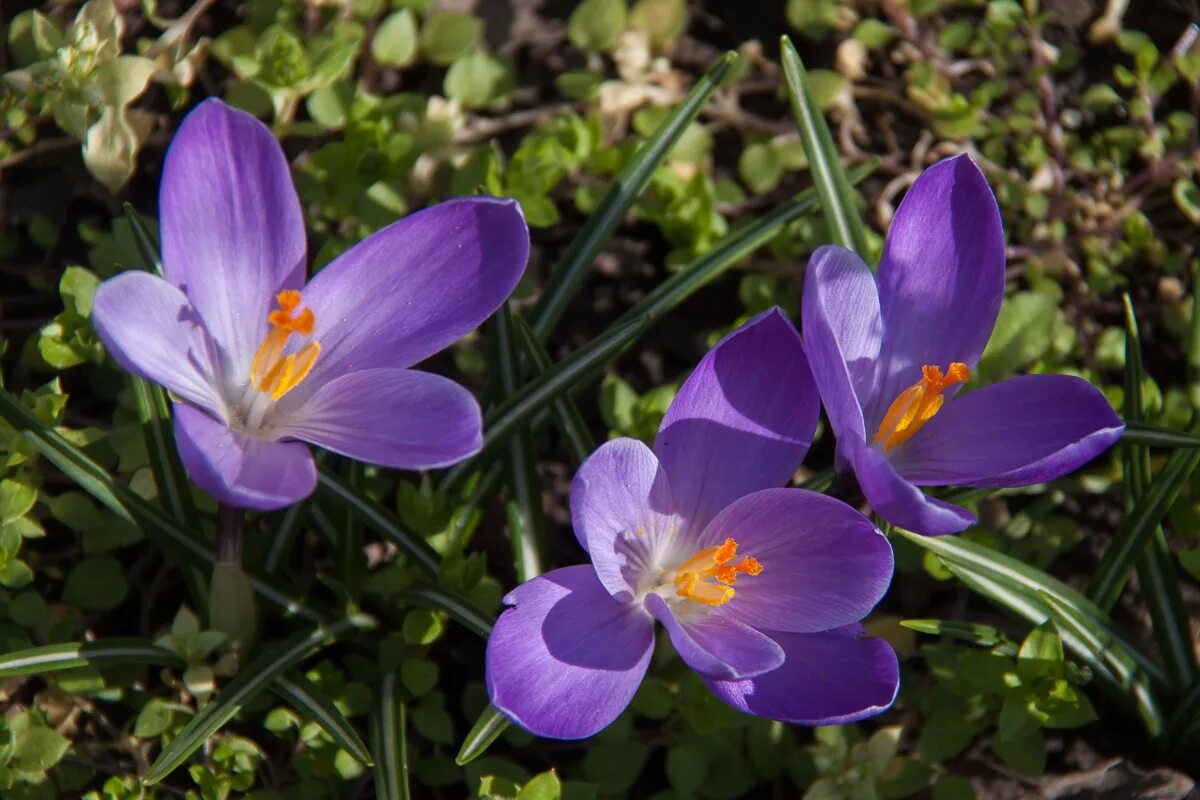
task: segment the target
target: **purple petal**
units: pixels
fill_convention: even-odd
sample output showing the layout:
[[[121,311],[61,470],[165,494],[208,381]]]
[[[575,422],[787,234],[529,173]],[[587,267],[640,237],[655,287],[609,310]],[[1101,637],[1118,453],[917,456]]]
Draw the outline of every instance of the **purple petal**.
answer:
[[[484,197],[455,199],[405,217],[360,242],[319,272],[304,290],[304,299],[315,315],[314,337],[323,347],[312,373],[296,391],[302,392],[307,384],[319,385],[347,372],[376,367],[406,368],[439,351],[476,328],[506,300],[524,271],[529,251],[528,231],[516,201]]]
[[[187,299],[180,290],[163,280],[145,272],[132,271],[122,273],[103,283],[94,294],[92,322],[98,336],[118,364],[131,373],[165,387],[181,397],[215,412],[224,406],[213,385],[207,337]]]
[[[520,585],[504,599],[510,607],[497,620],[487,644],[485,681],[492,704],[514,722],[536,735],[561,739],[580,739],[594,735],[615,720],[630,702],[645,673],[653,651],[654,638],[653,621],[640,607],[614,600],[600,584],[590,566],[582,565],[555,570]]]
[[[796,724],[819,726],[845,724],[876,715],[888,709],[894,701],[899,687],[898,661],[892,648],[882,639],[857,637],[860,626],[850,626],[834,631],[807,634],[787,633],[773,634],[786,652],[786,660],[780,668],[746,681],[705,681],[716,696],[733,707],[746,713]]]
[[[702,676],[725,680],[732,680],[750,677],[775,669],[784,662],[784,651],[774,640],[719,609],[711,609],[689,601],[684,601],[672,608],[660,595],[651,593],[646,597],[645,606],[665,627],[677,652],[690,667]]]
[[[721,509],[735,499],[756,490],[785,485],[801,463],[815,431],[819,402],[798,333],[782,313],[772,308],[730,334],[707,353],[685,383],[665,415],[653,448],[666,470],[679,513],[693,531],[698,531]]]
[[[728,537],[736,540],[738,557],[753,557],[764,567],[760,575],[741,575],[734,584],[735,596],[721,609],[756,629],[805,633],[823,631],[860,620],[874,607],[890,585],[893,569],[892,550],[887,540],[863,515],[839,500],[804,490],[783,488],[759,491],[735,501],[712,519],[698,544],[699,549],[721,545]]]
[[[231,430],[203,412],[184,403],[175,403],[174,408],[174,431],[181,459],[190,479],[220,502],[231,506],[267,510],[282,508],[301,500],[313,491],[317,479],[315,465],[307,446],[298,442],[271,441],[260,437]]]
[[[884,330],[884,346],[875,404],[865,411],[869,428],[878,422],[897,395],[920,379],[921,365],[936,365],[945,370],[953,360],[975,365],[992,332],[1003,296],[1005,257],[1002,225],[997,203],[981,171],[966,155],[935,163],[918,178],[902,201],[887,235],[877,277]]]
[[[398,469],[427,469],[451,465],[477,452],[482,445],[480,408],[474,397],[463,387],[442,376],[406,369],[369,369],[350,373],[319,387],[303,404],[293,410],[281,405],[271,424],[276,434],[301,439],[361,461]]]
[[[579,467],[572,485],[571,506],[573,528],[580,543],[590,554],[598,576],[609,592],[619,599],[629,600],[636,589],[638,578],[657,562],[657,553],[674,531],[671,490],[665,472],[652,451],[639,440],[621,438],[604,443]]]
[[[909,442],[892,455],[893,465],[906,479],[920,485],[1021,486],[1055,479],[1086,463],[1118,441],[1124,426],[1103,394],[1083,378],[1059,375],[1028,375],[1007,380],[961,396],[947,403]]]
[[[185,117],[167,152],[159,198],[164,276],[173,284],[184,290],[224,355],[223,370],[239,379],[249,374],[250,363],[267,329],[266,318],[280,289],[299,289],[304,280],[306,245],[304,223],[288,164],[274,135],[260,121],[217,100],[206,100]]]
[[[882,334],[878,292],[874,277],[864,262],[849,250],[836,246],[824,246],[814,253],[807,266],[803,296],[803,330],[805,349],[815,381],[835,435],[866,438],[862,405],[873,397],[873,387]]]
[[[874,448],[860,441],[848,439],[848,452],[861,488],[872,509],[888,522],[908,530],[927,535],[944,535],[958,532],[975,523],[977,517],[958,506],[928,497],[916,486],[899,475],[884,455]]]

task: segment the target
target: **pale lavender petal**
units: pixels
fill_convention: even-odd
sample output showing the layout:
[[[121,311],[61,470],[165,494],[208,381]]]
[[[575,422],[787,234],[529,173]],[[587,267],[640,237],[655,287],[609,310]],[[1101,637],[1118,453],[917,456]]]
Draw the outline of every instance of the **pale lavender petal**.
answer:
[[[591,566],[583,565],[555,570],[531,580],[513,590],[504,600],[510,607],[497,620],[487,643],[485,681],[492,704],[518,725],[539,736],[563,739],[582,739],[593,735],[612,723],[628,705],[641,682],[653,652],[654,637],[653,620],[641,607],[614,600],[599,582]]]
[[[615,598],[628,600],[636,590],[638,577],[654,567],[658,553],[674,531],[671,491],[665,472],[652,451],[640,441],[622,437],[602,444],[580,467],[573,481],[570,506],[574,531],[580,543],[590,554],[600,580]]]
[[[260,437],[232,430],[203,412],[184,403],[175,403],[174,408],[174,431],[181,459],[190,479],[220,502],[231,506],[264,510],[272,510],[288,506],[308,496],[315,487],[317,479],[315,465],[307,446],[298,442],[270,441]]]
[[[203,327],[182,292],[162,279],[145,272],[132,271],[122,273],[104,282],[95,292],[91,320],[98,336],[118,364],[135,375],[166,387],[179,396],[218,414],[223,404],[214,386],[209,356],[209,344]]]
[[[848,440],[850,459],[862,490],[872,509],[887,521],[904,529],[927,535],[944,535],[958,532],[975,523],[976,517],[965,509],[943,501],[928,497],[916,486],[899,475],[883,454],[876,449],[856,440]]]
[[[1005,258],[1002,224],[996,200],[979,168],[966,155],[944,160],[927,169],[911,187],[900,206],[888,232],[877,276],[885,339],[874,406],[865,410],[869,428],[880,420],[896,395],[919,380],[922,365],[936,365],[943,369],[956,360],[974,367],[990,336],[1003,298]]]
[[[1082,378],[1062,375],[1028,375],[1007,380],[958,397],[947,403],[914,437],[890,456],[896,471],[917,485],[1019,486],[1049,481],[1076,469],[1116,443],[1125,427],[1102,392]]]
[[[785,485],[804,458],[816,428],[819,400],[798,333],[779,309],[773,309],[761,314],[730,334],[706,354],[684,385],[666,413],[654,444],[654,451],[666,469],[677,508],[693,533],[697,533],[724,505],[750,492]]]
[[[744,681],[705,681],[716,696],[736,709],[754,715],[796,724],[818,726],[846,724],[882,713],[893,704],[899,688],[898,660],[892,648],[882,639],[858,637],[861,627],[854,625],[822,633],[772,633],[787,654],[784,664],[776,670]]]
[[[173,139],[166,156],[159,200],[164,277],[186,293],[222,352],[222,368],[233,382],[247,377],[253,357],[267,330],[266,316],[273,307],[275,295],[283,288],[298,289],[304,282],[306,248],[304,222],[288,163],[274,135],[258,119],[210,98],[187,115]]]
[[[719,609],[702,606],[692,601],[685,601],[673,607],[669,605],[658,595],[653,593],[646,596],[645,606],[665,627],[677,652],[690,667],[702,676],[725,680],[734,680],[758,675],[776,668],[783,663],[784,651],[774,640]]]
[[[815,251],[808,264],[802,298],[802,324],[805,349],[813,376],[835,435],[866,438],[862,404],[873,398],[873,389],[882,333],[878,293],[874,277],[864,262],[849,250],[836,246],[825,246]]]
[[[351,371],[377,367],[405,368],[439,351],[476,328],[503,303],[515,287],[526,266],[529,249],[528,230],[516,201],[486,197],[454,199],[405,217],[355,245],[319,272],[304,290],[304,300],[315,315],[314,337],[323,347],[310,377],[294,391],[301,392]]]
[[[875,606],[890,585],[893,569],[892,549],[886,538],[863,515],[839,500],[801,489],[781,488],[758,491],[732,502],[709,523],[697,548],[718,546],[728,538],[736,540],[738,558],[753,557],[764,567],[759,575],[740,574],[736,580],[734,596],[721,610],[756,629],[805,633],[823,631],[860,620]]]
[[[292,398],[286,395],[271,421],[274,435],[300,439],[364,462],[399,469],[426,469],[449,466],[479,451],[482,443],[480,407],[472,394],[456,383],[439,375],[404,369],[371,369],[352,372],[321,386],[297,409],[282,405]]]

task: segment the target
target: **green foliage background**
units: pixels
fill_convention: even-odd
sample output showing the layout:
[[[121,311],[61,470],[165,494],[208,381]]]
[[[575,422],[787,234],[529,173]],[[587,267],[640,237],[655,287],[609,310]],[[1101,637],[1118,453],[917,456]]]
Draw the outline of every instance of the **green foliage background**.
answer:
[[[1130,421],[1182,432],[1200,406],[1200,341],[1191,287],[1199,264],[1200,58],[1194,3],[1156,15],[1066,0],[788,0],[757,17],[715,2],[596,0],[550,3],[353,0],[166,3],[89,0],[6,15],[0,165],[6,209],[0,234],[5,398],[0,435],[0,655],[0,793],[6,798],[323,798],[388,797],[967,798],[1001,791],[1005,783],[1084,771],[1111,754],[1191,771],[1200,706],[1190,634],[1172,644],[1161,636],[1195,627],[1200,561],[1195,440],[1174,454],[1130,446],[1048,486],[954,496],[977,510],[982,523],[942,549],[894,535],[898,566],[895,588],[868,625],[902,653],[903,690],[895,709],[872,723],[810,731],[737,715],[717,702],[665,646],[628,712],[592,742],[559,744],[507,729],[489,747],[480,635],[508,589],[531,567],[579,562],[565,508],[570,476],[596,436],[652,437],[682,378],[710,344],[751,315],[777,304],[795,317],[805,257],[832,237],[819,203],[808,201],[732,266],[677,296],[666,318],[610,351],[604,376],[580,373],[555,399],[551,421],[515,422],[489,462],[445,475],[400,475],[325,458],[321,490],[308,504],[248,519],[246,570],[258,580],[258,638],[249,650],[212,626],[203,553],[214,537],[214,502],[178,481],[160,394],[122,374],[106,357],[88,321],[95,286],[118,270],[154,266],[154,197],[165,143],[190,105],[214,94],[267,120],[290,156],[308,225],[314,269],[393,219],[447,196],[484,192],[518,198],[535,235],[527,280],[507,313],[434,364],[509,411],[538,374],[614,334],[610,325],[666,281],[684,279],[812,182],[806,141],[790,117],[776,38],[791,32],[808,67],[809,100],[824,112],[841,165],[873,169],[851,197],[874,257],[898,200],[924,166],[963,151],[981,165],[1001,203],[1009,250],[1009,285],[998,325],[973,381],[983,385],[1022,371],[1077,373],[1101,387]],[[610,191],[725,47],[737,51],[714,94],[652,173],[580,287],[567,286],[558,320],[535,309]],[[1168,565],[1166,594],[1147,589],[1143,562],[1133,585],[1109,554],[1130,540]],[[825,485],[833,448],[823,432],[798,482]],[[228,715],[204,747],[189,722]],[[1082,595],[1094,575],[1115,576],[1093,606]]]

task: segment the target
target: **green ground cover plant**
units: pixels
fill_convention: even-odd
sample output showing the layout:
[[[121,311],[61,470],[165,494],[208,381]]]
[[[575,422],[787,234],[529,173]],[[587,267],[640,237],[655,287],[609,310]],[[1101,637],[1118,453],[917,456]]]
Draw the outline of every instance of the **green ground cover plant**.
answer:
[[[1200,589],[1200,318],[1192,290],[1200,261],[1200,10],[1189,0],[1150,5],[1079,0],[819,0],[734,4],[695,0],[276,0],[175,2],[94,0],[5,6],[0,138],[0,796],[7,798],[522,798],[928,798],[1187,795],[1193,790],[1200,719],[1196,637]],[[1072,374],[1098,388],[1127,425],[1118,444],[1075,472],[1027,487],[930,489],[978,518],[960,534],[927,538],[874,515],[852,474],[835,474],[835,431],[826,417],[790,486],[824,492],[870,515],[895,552],[892,587],[862,624],[899,655],[900,694],[887,712],[860,722],[809,728],[738,713],[714,697],[661,633],[643,683],[616,722],[581,742],[536,738],[491,705],[485,682],[485,644],[508,591],[538,574],[584,561],[571,527],[571,479],[600,444],[623,437],[650,444],[690,372],[716,342],[774,307],[801,328],[801,290],[812,253],[834,243],[877,265],[901,200],[929,166],[965,153],[994,190],[1004,228],[1004,297],[993,334],[969,377],[968,393],[1019,375]],[[210,96],[259,118],[280,144],[304,214],[310,276],[395,221],[450,198],[485,194],[514,200],[531,232],[528,265],[511,296],[487,322],[420,365],[467,388],[484,411],[479,451],[449,467],[417,471],[377,468],[316,447],[315,491],[282,509],[238,512],[195,485],[181,459],[172,425],[177,397],[120,367],[98,334],[93,303],[103,282],[133,269],[163,275],[159,193],[166,151],[188,114]]]

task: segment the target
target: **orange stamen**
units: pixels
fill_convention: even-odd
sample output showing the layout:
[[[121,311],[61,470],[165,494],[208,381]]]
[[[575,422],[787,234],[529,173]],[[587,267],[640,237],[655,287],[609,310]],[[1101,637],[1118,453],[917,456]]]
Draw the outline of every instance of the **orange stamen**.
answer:
[[[276,297],[280,308],[269,313],[266,319],[271,329],[263,340],[254,358],[251,369],[251,381],[261,391],[269,394],[275,399],[281,398],[302,381],[310,372],[320,352],[320,343],[310,342],[296,352],[283,357],[283,352],[288,341],[293,334],[308,336],[312,334],[315,323],[315,316],[309,307],[302,309],[299,314],[295,313],[301,302],[301,294],[295,290],[283,290]]]
[[[731,563],[736,556],[737,544],[734,539],[728,537],[722,545],[703,550],[676,568],[675,587],[679,596],[707,605],[720,606],[730,601],[735,596],[734,584],[739,573],[755,576],[763,571],[763,565],[752,557],[746,557],[735,563]],[[709,582],[710,577],[717,583]]]
[[[969,368],[963,362],[952,362],[944,376],[937,365],[926,365],[922,367],[922,377],[919,382],[900,393],[888,409],[874,437],[874,442],[883,446],[886,453],[907,441],[935,416],[944,403],[943,393],[948,387],[968,381],[970,374]]]

